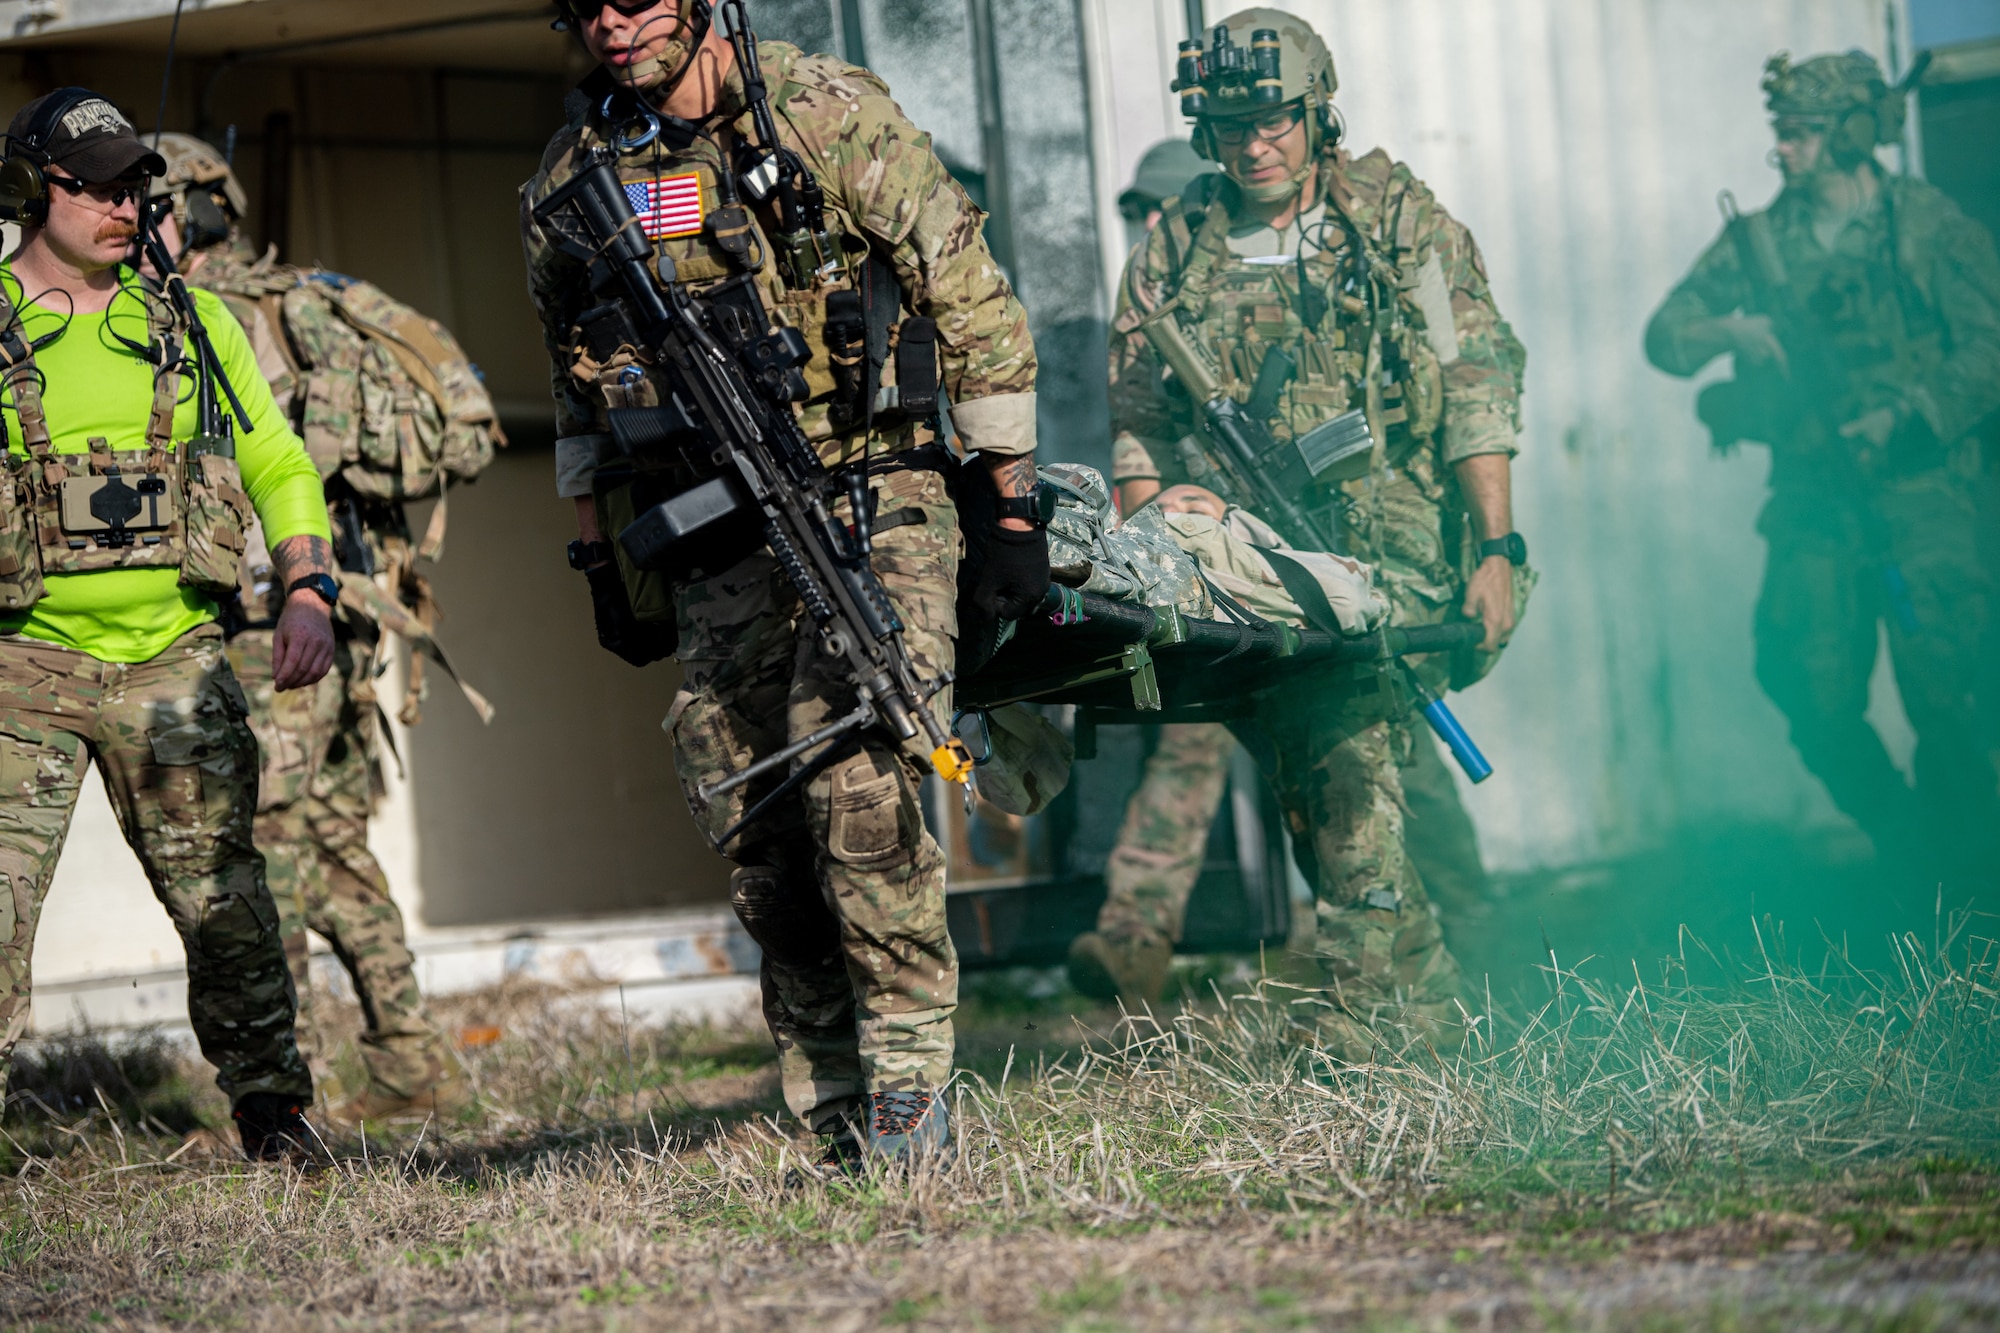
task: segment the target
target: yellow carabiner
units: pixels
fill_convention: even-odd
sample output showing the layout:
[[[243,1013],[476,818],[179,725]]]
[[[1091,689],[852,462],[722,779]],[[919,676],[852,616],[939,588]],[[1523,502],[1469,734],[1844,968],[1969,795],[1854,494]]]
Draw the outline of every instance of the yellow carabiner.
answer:
[[[930,756],[935,772],[946,781],[963,784],[968,782],[974,767],[974,762],[968,750],[962,742],[954,738],[946,744],[936,748]]]

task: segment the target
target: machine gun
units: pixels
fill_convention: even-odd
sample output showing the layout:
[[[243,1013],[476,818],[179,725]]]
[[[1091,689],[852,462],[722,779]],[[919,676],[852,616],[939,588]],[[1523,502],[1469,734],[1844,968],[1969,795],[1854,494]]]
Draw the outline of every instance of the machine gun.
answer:
[[[801,368],[810,354],[797,330],[775,327],[752,274],[744,272],[697,297],[675,278],[670,258],[655,257],[615,170],[614,155],[595,148],[575,176],[532,209],[566,253],[588,262],[593,291],[608,301],[582,318],[623,322],[670,382],[669,402],[662,407],[621,409],[611,414],[612,434],[632,454],[675,452],[699,482],[643,512],[617,536],[626,556],[641,569],[719,568],[717,547],[737,556],[766,545],[810,616],[818,652],[842,664],[860,702],[846,715],[699,792],[707,802],[818,750],[715,840],[720,849],[783,797],[842,755],[864,730],[876,726],[900,743],[926,737],[934,770],[947,781],[965,782],[973,765],[965,747],[933,714],[928,703],[953,677],[921,678],[903,640],[903,626],[871,564],[871,496],[864,468],[829,472],[805,437],[790,406],[808,397]],[[767,135],[768,116],[758,116],[760,161],[744,177],[810,176]],[[838,490],[851,502],[852,529],[832,516],[829,499]],[[758,68],[752,44],[742,68]],[[748,35],[747,24],[738,29],[739,49]]]
[[[1336,535],[1307,513],[1300,500],[1322,475],[1373,447],[1364,419],[1357,413],[1345,414],[1291,446],[1276,443],[1257,411],[1232,399],[1182,327],[1177,309],[1170,305],[1142,323],[1142,332],[1197,405],[1227,486],[1236,494],[1225,497],[1261,513],[1292,545],[1316,551],[1337,552]],[[1274,348],[1267,356],[1251,401],[1274,401],[1291,366],[1285,354]]]
[[[1739,212],[1733,193],[1724,190],[1718,199],[1728,236],[1750,290],[1748,308],[1769,318],[1786,358],[1787,369],[1774,369],[1769,377],[1790,422],[1818,419],[1826,433],[1826,456],[1843,475],[1856,499],[1864,555],[1879,562],[1879,574],[1898,625],[1905,634],[1915,634],[1920,626],[1908,584],[1892,554],[1886,524],[1865,490],[1866,480],[1848,442],[1842,437],[1839,405],[1847,398],[1839,358],[1818,324],[1812,320],[1786,280],[1784,266],[1768,227],[1759,227]],[[1720,445],[1727,430],[1723,413],[1705,414]],[[1738,395],[1750,386],[1740,384],[1731,387]]]

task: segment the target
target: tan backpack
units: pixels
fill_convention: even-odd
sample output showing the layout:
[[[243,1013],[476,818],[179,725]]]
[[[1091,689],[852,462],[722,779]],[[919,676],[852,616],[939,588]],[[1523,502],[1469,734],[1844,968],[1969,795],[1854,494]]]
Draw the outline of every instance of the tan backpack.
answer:
[[[297,364],[293,419],[323,477],[337,474],[359,494],[386,499],[419,499],[440,495],[452,482],[470,480],[486,468],[506,441],[492,400],[473,365],[449,330],[365,281],[310,268],[280,297],[282,324]]]

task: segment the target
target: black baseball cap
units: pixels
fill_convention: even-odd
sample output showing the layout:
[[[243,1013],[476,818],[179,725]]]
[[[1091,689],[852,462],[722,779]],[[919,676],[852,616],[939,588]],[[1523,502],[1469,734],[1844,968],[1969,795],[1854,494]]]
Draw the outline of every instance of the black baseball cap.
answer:
[[[141,141],[129,120],[107,99],[85,88],[63,88],[29,102],[17,112],[7,130],[14,151],[38,152],[46,165],[58,166],[78,179],[90,183],[110,182],[138,172],[158,176],[166,172],[165,160]],[[61,106],[41,143],[30,142],[29,135],[45,110],[55,110]]]

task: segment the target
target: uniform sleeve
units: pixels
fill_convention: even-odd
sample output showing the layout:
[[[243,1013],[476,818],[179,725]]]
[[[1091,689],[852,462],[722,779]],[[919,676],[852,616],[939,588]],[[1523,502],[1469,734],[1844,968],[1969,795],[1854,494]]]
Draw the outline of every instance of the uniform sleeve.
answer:
[[[1657,369],[1681,377],[1692,377],[1726,348],[1694,333],[1694,326],[1740,310],[1748,298],[1747,286],[1732,241],[1725,235],[1711,244],[1684,279],[1671,292],[1647,324],[1644,345],[1647,358]]]
[[[1952,208],[1937,230],[1933,253],[1932,296],[1947,329],[1947,353],[1938,368],[1908,395],[1912,407],[1923,416],[1941,442],[1953,443],[2000,407],[2000,264],[1991,235],[1980,225]]]
[[[531,206],[549,190],[551,170],[563,161],[562,149],[552,147],[541,172],[521,190],[520,223],[530,297],[538,317],[550,363],[551,391],[555,406],[557,487],[560,497],[589,496],[596,467],[611,445],[605,406],[587,395],[571,373],[570,333],[580,309],[576,306],[577,294],[586,289],[580,265],[560,253],[551,238],[532,218]]]
[[[1165,224],[1154,227],[1130,255],[1120,282],[1109,338],[1109,406],[1113,434],[1114,481],[1148,477],[1167,480],[1177,462],[1174,442],[1192,429],[1191,416],[1176,413],[1164,391],[1159,361],[1140,327],[1164,302],[1169,243]]]
[[[969,449],[999,455],[1022,455],[1035,449],[1036,354],[1023,308],[981,234],[984,216],[933,153],[930,137],[907,119],[881,82],[862,70],[847,66],[821,84],[792,84],[786,88],[782,110],[797,139],[813,151],[820,176],[882,256],[893,266],[911,310],[938,322],[944,387],[951,398],[953,418]]]
[[[197,306],[230,382],[249,417],[252,429],[235,436],[236,457],[245,486],[271,548],[291,537],[305,535],[331,540],[325,495],[318,473],[302,442],[290,429],[259,366],[258,358],[242,326],[218,298],[204,291],[197,291]]]
[[[1430,256],[1419,269],[1419,307],[1425,306],[1424,287],[1441,288],[1449,311],[1426,312],[1426,335],[1439,355],[1443,380],[1442,455],[1447,464],[1483,454],[1515,454],[1519,429],[1520,387],[1526,352],[1497,308],[1480,252],[1469,230],[1433,202]],[[1437,325],[1449,323],[1449,336]]]

